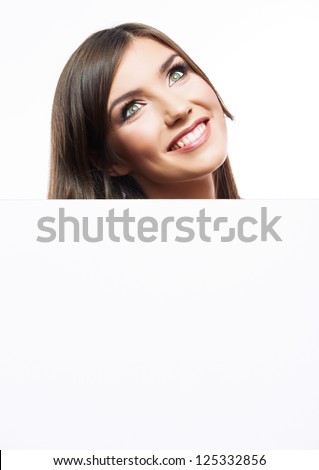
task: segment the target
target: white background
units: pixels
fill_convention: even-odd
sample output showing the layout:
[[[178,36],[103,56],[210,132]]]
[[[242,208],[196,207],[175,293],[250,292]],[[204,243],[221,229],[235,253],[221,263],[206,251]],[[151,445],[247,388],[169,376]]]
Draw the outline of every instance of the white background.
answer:
[[[318,205],[316,201],[264,201],[274,215],[282,214],[284,243],[211,245],[199,243],[177,244],[37,244],[37,218],[56,214],[59,201],[1,202],[0,340],[0,445],[8,449],[85,449],[89,448],[146,449],[241,448],[318,449],[319,396],[318,305]],[[319,102],[317,61],[319,36],[319,1],[292,1],[229,0],[192,2],[184,0],[141,1],[59,0],[52,2],[16,0],[2,7],[0,22],[1,77],[0,98],[0,199],[46,199],[48,177],[51,105],[58,78],[70,54],[90,33],[127,21],[139,21],[158,27],[180,44],[207,73],[237,121],[229,124],[229,154],[241,196],[248,199],[318,198],[318,116]],[[257,201],[206,201],[212,213],[257,216],[260,205]],[[63,205],[75,216],[103,215],[110,207],[110,201],[63,201]],[[130,201],[137,215],[167,216],[167,201]],[[202,202],[170,201],[170,214],[191,215]],[[119,201],[111,205],[124,209],[128,204]]]
[[[164,201],[92,201],[21,201],[1,201],[0,328],[0,444],[3,449],[249,449],[318,449],[319,396],[318,235],[318,201],[172,201],[169,211]],[[270,237],[268,242],[242,243],[237,239],[230,243],[202,242],[198,237],[189,243],[174,243],[175,231],[170,231],[169,243],[111,242],[107,235],[102,243],[66,242],[38,243],[37,219],[46,216],[57,217],[59,207],[64,207],[66,214],[78,217],[88,216],[92,235],[96,229],[96,217],[106,216],[112,207],[119,216],[127,206],[137,219],[150,214],[160,222],[166,215],[195,217],[204,206],[209,217],[228,216],[231,225],[242,216],[249,215],[259,220],[261,205],[268,207],[269,220],[278,215],[283,216],[275,227],[283,242],[276,242]],[[245,231],[259,234],[259,225],[248,227]]]
[[[236,119],[236,124],[229,123],[229,154],[241,196],[247,198],[319,198],[319,186],[317,182],[319,149],[318,128],[319,90],[318,54],[319,32],[319,2],[314,0],[204,0],[197,2],[182,0],[163,0],[159,1],[139,0],[104,1],[100,0],[59,0],[48,2],[37,0],[16,0],[5,4],[1,10],[0,29],[1,75],[0,99],[1,107],[0,199],[45,199],[47,194],[50,142],[50,116],[53,96],[58,78],[69,56],[87,36],[96,31],[127,21],[137,21],[150,24],[164,31],[183,47],[208,75]]]

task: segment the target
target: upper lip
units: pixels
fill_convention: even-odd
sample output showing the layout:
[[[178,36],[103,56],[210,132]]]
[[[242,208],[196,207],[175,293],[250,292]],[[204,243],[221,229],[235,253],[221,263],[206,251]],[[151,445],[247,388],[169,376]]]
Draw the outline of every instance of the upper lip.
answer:
[[[175,136],[174,138],[170,143],[168,147],[168,150],[176,143],[181,139],[187,134],[197,127],[201,122],[205,122],[209,120],[209,118],[207,117],[202,117],[195,120],[193,124],[186,128]]]

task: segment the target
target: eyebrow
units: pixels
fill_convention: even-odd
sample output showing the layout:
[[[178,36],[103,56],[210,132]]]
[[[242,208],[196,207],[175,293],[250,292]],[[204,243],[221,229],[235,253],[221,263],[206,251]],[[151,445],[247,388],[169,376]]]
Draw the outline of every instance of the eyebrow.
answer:
[[[109,115],[110,116],[115,106],[124,101],[139,94],[142,94],[142,90],[141,88],[137,88],[137,89],[132,90],[122,95],[113,101],[112,105],[110,106]],[[160,67],[159,72],[162,76],[165,72],[170,66],[176,57],[180,57],[178,56],[180,55],[175,53],[168,57],[168,58]]]

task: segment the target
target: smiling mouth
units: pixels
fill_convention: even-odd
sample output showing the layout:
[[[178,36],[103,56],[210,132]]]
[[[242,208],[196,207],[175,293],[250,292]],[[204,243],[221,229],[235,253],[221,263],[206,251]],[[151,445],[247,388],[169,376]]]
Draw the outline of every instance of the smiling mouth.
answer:
[[[183,149],[191,148],[200,144],[203,139],[203,134],[205,133],[208,121],[208,120],[199,122],[196,127],[195,127],[190,131],[181,137],[177,138],[174,143],[170,146],[168,150],[169,152],[178,150]]]

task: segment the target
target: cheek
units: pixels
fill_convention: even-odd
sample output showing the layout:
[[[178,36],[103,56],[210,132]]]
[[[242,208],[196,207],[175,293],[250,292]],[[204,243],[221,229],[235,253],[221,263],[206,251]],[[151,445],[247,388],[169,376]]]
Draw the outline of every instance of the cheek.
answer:
[[[207,108],[213,109],[217,109],[223,112],[220,104],[218,100],[217,96],[214,91],[207,82],[197,75],[195,79],[196,81],[196,83],[195,83],[198,96],[201,101],[206,103]]]
[[[131,163],[133,167],[139,166],[139,163],[146,158],[151,160],[156,157],[159,147],[159,133],[153,120],[148,119],[144,116],[141,116],[136,122],[132,122],[124,125],[110,136],[110,142],[116,153],[128,163]]]
[[[208,86],[206,87],[204,93],[205,99],[209,107],[210,106],[215,112],[216,110],[223,114],[223,112],[220,104],[216,95],[213,90],[209,87]]]

